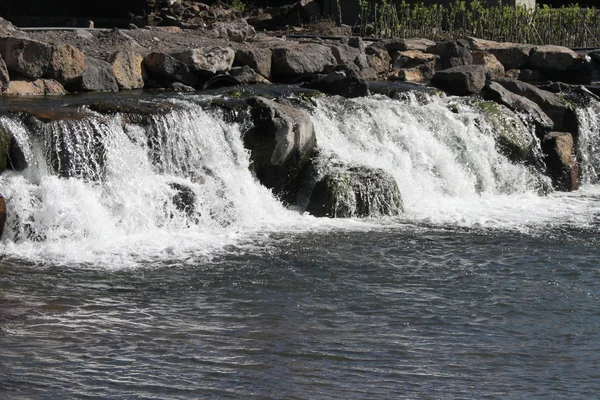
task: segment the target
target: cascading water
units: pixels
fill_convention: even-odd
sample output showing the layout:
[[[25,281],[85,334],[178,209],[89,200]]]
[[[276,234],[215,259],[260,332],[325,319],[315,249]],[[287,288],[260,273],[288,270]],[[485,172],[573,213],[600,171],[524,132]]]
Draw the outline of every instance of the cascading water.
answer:
[[[239,124],[227,122],[219,112],[206,110],[193,98],[173,100],[176,109],[166,114],[154,114],[141,121],[133,121],[124,114],[109,117],[87,111],[79,118],[32,125],[13,117],[0,117],[0,128],[11,132],[23,151],[29,167],[20,172],[6,171],[0,178],[0,191],[7,199],[9,215],[2,241],[6,256],[39,261],[90,263],[119,266],[160,259],[181,259],[209,255],[230,245],[255,244],[268,232],[321,229],[359,229],[398,224],[432,224],[510,228],[527,228],[537,224],[562,223],[590,224],[592,202],[576,195],[556,194],[541,196],[537,193],[546,182],[529,166],[512,162],[498,150],[496,127],[481,110],[469,103],[453,99],[432,98],[424,103],[414,98],[404,101],[375,97],[350,100],[335,97],[319,99],[310,111],[316,131],[321,170],[327,169],[328,161],[334,158],[350,165],[363,165],[383,169],[397,180],[406,210],[400,217],[362,220],[342,220],[318,219],[294,210],[286,209],[265,187],[261,186],[249,170],[250,158],[243,145],[242,128]],[[594,175],[600,163],[592,151],[600,144],[594,105],[580,114],[589,133],[581,136],[580,145],[586,148],[585,175]]]
[[[583,184],[586,185],[600,183],[600,103],[592,98],[588,106],[577,108],[577,113],[579,124],[578,146]]]

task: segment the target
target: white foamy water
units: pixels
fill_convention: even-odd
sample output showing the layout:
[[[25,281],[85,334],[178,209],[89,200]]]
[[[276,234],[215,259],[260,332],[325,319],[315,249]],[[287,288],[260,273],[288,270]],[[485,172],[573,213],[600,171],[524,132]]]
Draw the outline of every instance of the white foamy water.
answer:
[[[324,98],[311,112],[323,158],[335,156],[348,164],[360,164],[384,169],[396,177],[404,202],[406,213],[395,219],[343,220],[318,219],[283,207],[269,190],[260,185],[249,170],[249,154],[243,147],[241,127],[188,102],[181,102],[183,109],[136,124],[125,121],[120,116],[48,123],[33,133],[17,119],[0,118],[0,129],[10,130],[24,150],[29,167],[21,172],[7,171],[0,176],[0,192],[6,197],[9,214],[2,242],[4,256],[38,263],[87,265],[120,268],[160,260],[194,260],[224,251],[251,251],[256,247],[268,246],[269,235],[276,233],[339,229],[365,230],[383,228],[409,229],[414,224],[450,225],[528,230],[540,226],[578,225],[587,227],[595,222],[600,191],[589,182],[579,193],[538,196],[535,177],[528,167],[513,164],[496,150],[493,127],[472,107],[458,104],[448,108],[449,100],[437,99],[425,105],[374,97],[354,100]],[[592,111],[580,116],[590,128],[584,135],[586,147],[593,150],[598,142],[598,124]],[[194,194],[193,209],[178,207],[177,197]],[[587,164],[596,165],[598,156],[589,150]],[[62,177],[51,171],[61,171]]]

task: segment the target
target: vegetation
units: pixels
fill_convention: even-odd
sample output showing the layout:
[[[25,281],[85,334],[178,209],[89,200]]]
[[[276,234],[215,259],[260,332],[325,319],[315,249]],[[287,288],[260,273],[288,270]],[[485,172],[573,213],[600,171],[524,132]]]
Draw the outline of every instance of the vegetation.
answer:
[[[397,38],[420,37],[435,40],[473,36],[489,40],[538,44],[552,44],[573,47],[600,47],[600,9],[592,8],[581,8],[576,4],[555,8],[551,8],[545,5],[530,9],[520,6],[499,5],[490,7],[480,0],[456,0],[448,6],[436,4],[427,6],[422,3],[408,3],[404,0],[400,1],[384,0],[359,0],[361,11],[360,35],[371,33],[378,37]]]

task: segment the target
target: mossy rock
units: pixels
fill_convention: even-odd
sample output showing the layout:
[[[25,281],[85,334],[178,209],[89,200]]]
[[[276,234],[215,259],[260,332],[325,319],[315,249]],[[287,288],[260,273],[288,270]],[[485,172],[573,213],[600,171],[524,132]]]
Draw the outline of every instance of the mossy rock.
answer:
[[[327,174],[315,185],[307,209],[310,214],[319,217],[342,218],[396,216],[403,212],[403,205],[401,195],[396,182],[392,176],[383,170],[361,166],[357,166]]]

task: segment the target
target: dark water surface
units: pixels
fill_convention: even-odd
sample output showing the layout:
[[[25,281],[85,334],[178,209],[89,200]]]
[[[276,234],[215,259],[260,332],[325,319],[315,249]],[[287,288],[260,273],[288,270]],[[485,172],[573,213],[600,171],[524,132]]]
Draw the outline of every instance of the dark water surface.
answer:
[[[503,231],[426,228],[396,229],[367,232],[339,232],[293,235],[275,234],[258,250],[247,252],[233,248],[224,255],[192,266],[155,265],[133,270],[102,270],[85,267],[29,266],[5,260],[0,263],[0,399],[61,399],[84,398],[145,399],[251,398],[270,399],[388,399],[393,398],[464,399],[594,399],[600,392],[600,280],[597,231],[568,231],[528,235]]]

